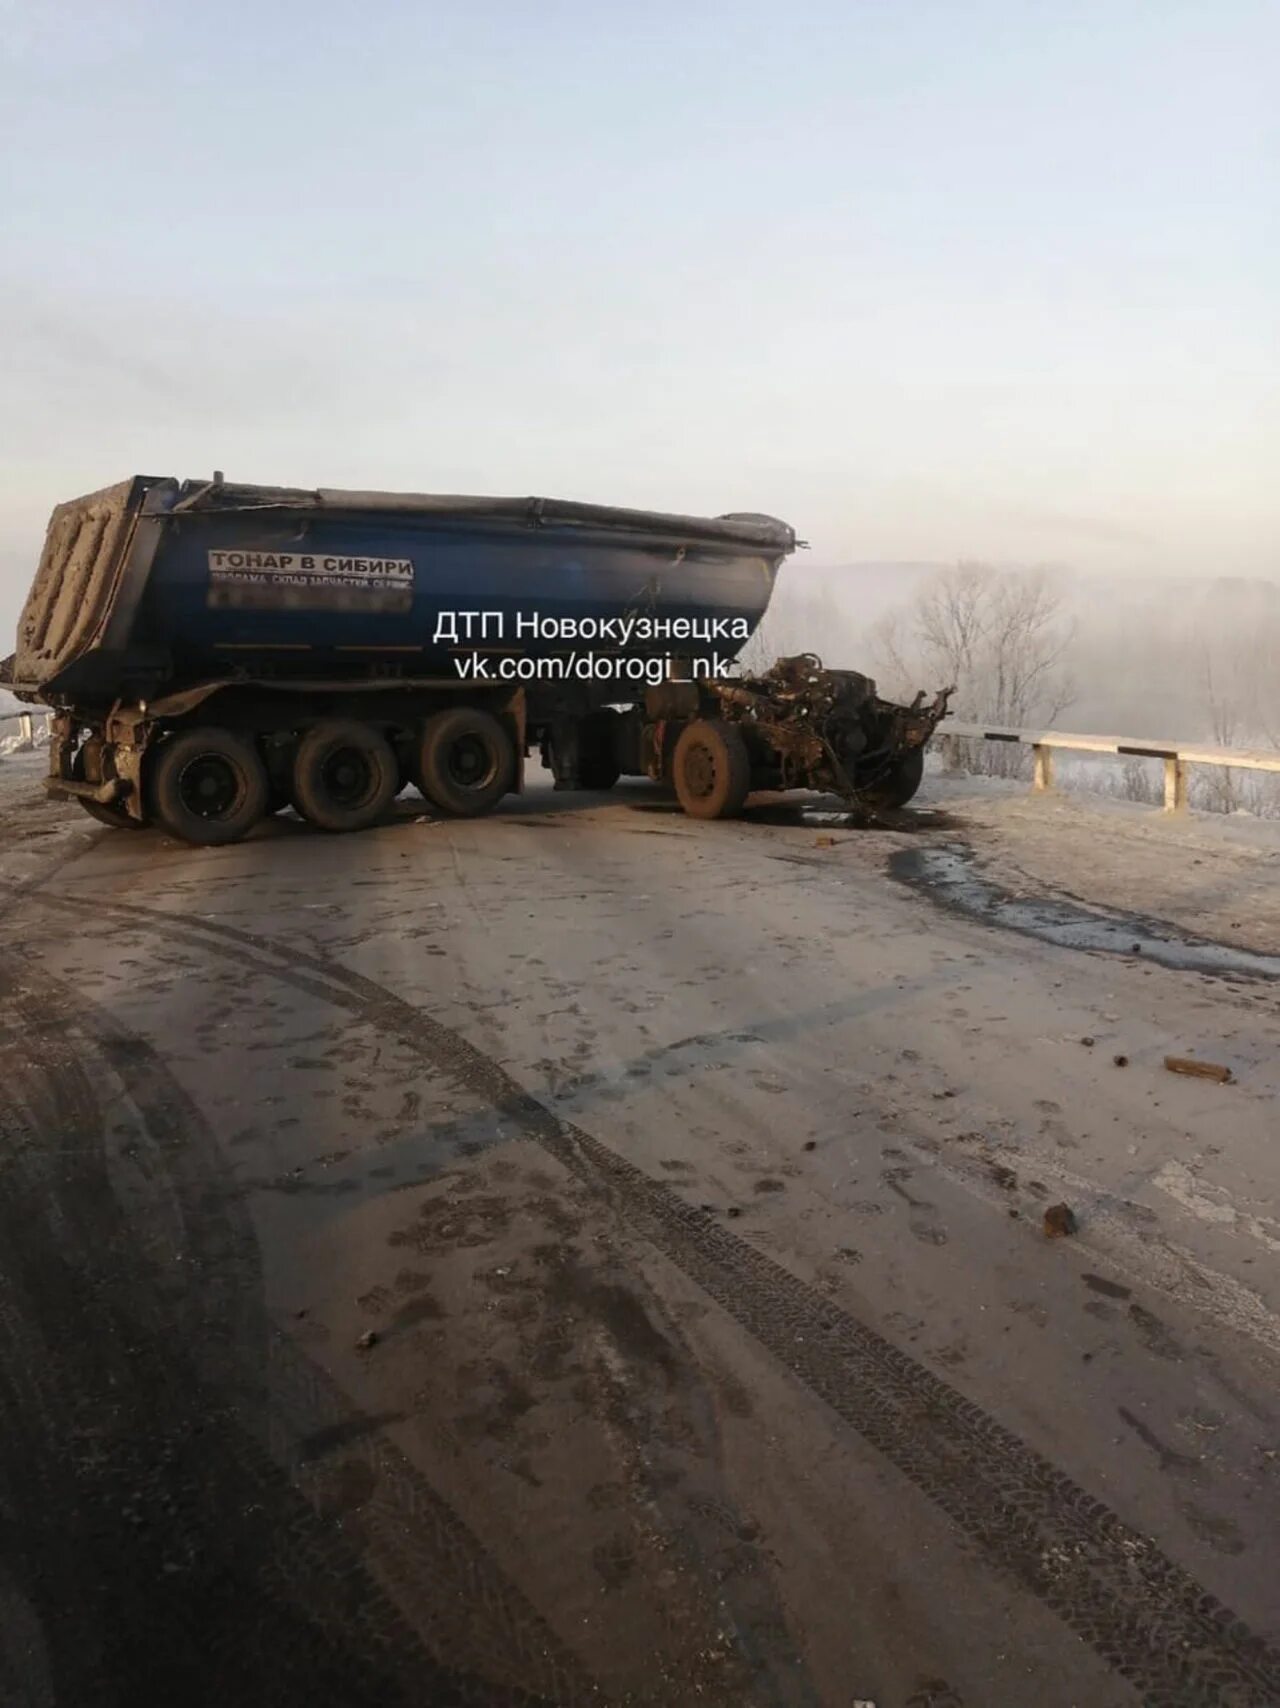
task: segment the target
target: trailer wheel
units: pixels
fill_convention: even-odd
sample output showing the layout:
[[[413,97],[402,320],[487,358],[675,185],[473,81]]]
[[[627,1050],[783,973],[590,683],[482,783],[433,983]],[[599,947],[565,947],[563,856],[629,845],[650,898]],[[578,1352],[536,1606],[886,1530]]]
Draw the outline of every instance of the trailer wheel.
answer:
[[[267,813],[270,791],[266,769],[252,741],[228,730],[209,727],[180,732],[163,742],[153,757],[149,790],[155,814],[171,833],[193,844],[216,845],[231,843],[245,836]]]
[[[723,720],[711,719],[692,722],[682,731],[676,743],[672,761],[672,779],[679,803],[686,815],[704,819],[731,818],[740,812],[750,789],[750,759],[741,733],[737,727]]]
[[[899,759],[880,777],[864,790],[859,790],[859,800],[873,808],[894,809],[904,806],[915,796],[922,782],[924,766],[924,747],[918,747]]]
[[[367,828],[385,815],[400,786],[399,768],[392,747],[377,730],[356,720],[335,720],[316,725],[301,738],[294,761],[292,797],[296,809],[304,819],[322,829],[335,833]]]
[[[441,811],[451,816],[468,817],[487,814],[512,787],[516,764],[514,743],[500,720],[479,708],[456,707],[433,714],[424,724],[419,752],[419,783],[425,797]]]

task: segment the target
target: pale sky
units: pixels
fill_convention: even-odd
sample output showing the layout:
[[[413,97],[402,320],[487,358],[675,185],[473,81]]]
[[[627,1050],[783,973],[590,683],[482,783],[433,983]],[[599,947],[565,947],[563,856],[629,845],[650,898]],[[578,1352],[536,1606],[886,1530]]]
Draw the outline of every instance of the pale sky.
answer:
[[[821,560],[1030,559],[1127,574],[1280,575],[1280,101],[1280,6],[1242,1],[794,0],[790,3],[582,0],[362,0],[0,0],[0,329],[0,656],[24,595],[52,504],[137,472],[321,485],[532,493],[704,512],[767,509],[793,523]]]

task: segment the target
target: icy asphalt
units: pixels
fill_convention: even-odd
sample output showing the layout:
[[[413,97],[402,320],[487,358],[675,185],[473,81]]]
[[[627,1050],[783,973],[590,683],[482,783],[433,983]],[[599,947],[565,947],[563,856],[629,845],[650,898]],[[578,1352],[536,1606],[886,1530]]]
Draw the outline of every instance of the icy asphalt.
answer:
[[[414,797],[379,831],[328,839],[286,815],[235,849],[192,851],[154,833],[110,833],[39,797],[35,761],[0,761],[0,1403],[0,1703],[75,1708],[153,1700],[242,1704],[635,1703],[997,1708],[1280,1703],[1280,1251],[1277,1077],[1280,827],[1226,826],[934,781],[894,827],[856,830],[764,802],[741,824],[693,824],[647,788],[557,797],[542,783],[482,823],[431,821]],[[1158,964],[1143,946],[1150,931],[1238,950],[1258,966]],[[1027,929],[1014,904],[1121,924],[1081,947]],[[1170,1052],[1230,1066],[1230,1085],[1171,1075]],[[972,907],[935,880],[959,863],[983,885]],[[1047,1240],[1043,1212],[1071,1207],[1076,1234]]]

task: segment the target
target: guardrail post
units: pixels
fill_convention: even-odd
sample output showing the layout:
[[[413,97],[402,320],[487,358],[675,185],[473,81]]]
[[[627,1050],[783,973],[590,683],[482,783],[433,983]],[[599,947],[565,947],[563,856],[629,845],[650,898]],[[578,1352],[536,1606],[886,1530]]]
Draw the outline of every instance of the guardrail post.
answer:
[[[1034,769],[1033,778],[1033,792],[1044,792],[1052,790],[1054,786],[1053,763],[1053,753],[1050,747],[1039,744],[1033,744]]]
[[[1188,809],[1186,767],[1178,756],[1164,759],[1164,811],[1172,813],[1181,813]]]
[[[957,775],[965,771],[965,744],[961,738],[947,735],[942,745],[944,768],[949,775]]]

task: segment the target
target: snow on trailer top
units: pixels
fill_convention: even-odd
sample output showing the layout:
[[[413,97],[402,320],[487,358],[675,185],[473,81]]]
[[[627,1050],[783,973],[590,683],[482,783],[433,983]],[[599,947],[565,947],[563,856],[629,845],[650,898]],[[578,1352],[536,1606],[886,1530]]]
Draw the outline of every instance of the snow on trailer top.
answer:
[[[731,513],[712,518],[648,511],[551,498],[453,495],[320,488],[301,489],[226,482],[215,479],[210,482],[184,482],[173,512],[279,509],[351,514],[390,513],[462,520],[512,522],[534,527],[576,527],[611,530],[746,547],[781,554],[792,552],[799,543],[791,526],[774,517],[755,513]]]

